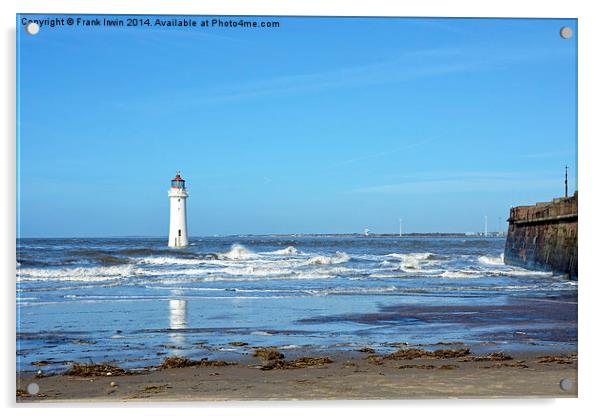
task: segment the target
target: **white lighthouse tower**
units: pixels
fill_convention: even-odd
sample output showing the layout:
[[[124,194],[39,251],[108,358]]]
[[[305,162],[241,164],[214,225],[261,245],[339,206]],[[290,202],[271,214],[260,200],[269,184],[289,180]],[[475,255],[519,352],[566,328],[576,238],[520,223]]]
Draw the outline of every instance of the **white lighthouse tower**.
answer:
[[[179,171],[171,182],[171,187],[168,193],[170,200],[170,226],[168,246],[171,247],[184,247],[188,245],[186,207],[186,200],[188,196],[185,186],[185,182],[181,177]]]

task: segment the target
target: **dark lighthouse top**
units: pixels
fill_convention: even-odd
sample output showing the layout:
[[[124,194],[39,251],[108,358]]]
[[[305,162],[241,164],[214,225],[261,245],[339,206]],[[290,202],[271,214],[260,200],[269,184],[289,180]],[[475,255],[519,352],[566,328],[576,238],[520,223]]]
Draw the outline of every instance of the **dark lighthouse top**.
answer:
[[[185,187],[185,180],[183,180],[178,172],[175,177],[171,182],[171,187],[174,188],[179,188],[184,189]]]

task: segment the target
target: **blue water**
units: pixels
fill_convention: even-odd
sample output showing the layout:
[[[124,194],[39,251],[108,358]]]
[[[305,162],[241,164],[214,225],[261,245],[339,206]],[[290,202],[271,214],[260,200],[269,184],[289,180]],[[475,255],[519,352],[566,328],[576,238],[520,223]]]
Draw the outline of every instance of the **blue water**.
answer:
[[[187,249],[168,249],[164,239],[19,239],[17,246],[17,370],[33,370],[32,361],[51,361],[49,368],[61,369],[73,362],[111,361],[127,367],[155,365],[168,355],[239,358],[249,353],[249,348],[228,345],[235,341],[258,345],[271,345],[292,351],[305,348],[352,350],[367,345],[383,351],[402,341],[411,345],[444,342],[462,342],[473,347],[486,346],[505,349],[533,347],[575,349],[577,340],[577,283],[549,273],[531,271],[503,264],[503,238],[275,237],[241,236],[192,239]]]

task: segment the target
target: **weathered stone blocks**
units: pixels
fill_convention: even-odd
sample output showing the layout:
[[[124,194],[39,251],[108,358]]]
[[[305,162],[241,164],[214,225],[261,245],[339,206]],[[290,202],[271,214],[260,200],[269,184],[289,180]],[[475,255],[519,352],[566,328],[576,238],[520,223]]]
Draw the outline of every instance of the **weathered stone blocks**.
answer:
[[[550,202],[540,203],[530,206],[519,206],[510,209],[509,225],[504,256],[505,263],[536,270],[544,270],[566,274],[573,279],[577,279],[578,271],[578,232],[578,218],[577,214],[578,198],[577,191],[572,197],[564,198],[557,198]]]

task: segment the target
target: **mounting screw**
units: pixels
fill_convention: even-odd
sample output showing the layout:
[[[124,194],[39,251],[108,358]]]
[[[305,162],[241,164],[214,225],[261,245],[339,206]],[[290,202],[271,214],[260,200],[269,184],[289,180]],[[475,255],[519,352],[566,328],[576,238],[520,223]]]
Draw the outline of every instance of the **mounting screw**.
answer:
[[[573,36],[573,32],[571,28],[565,26],[560,29],[560,36],[564,39],[568,39],[572,37]]]
[[[34,35],[38,34],[40,30],[40,27],[37,23],[33,22],[29,22],[26,26],[26,30],[30,35]]]
[[[36,383],[29,383],[27,387],[27,392],[31,395],[37,395],[39,392],[39,385]]]
[[[560,388],[565,391],[570,391],[572,390],[574,386],[574,382],[571,379],[565,378],[560,381]]]

